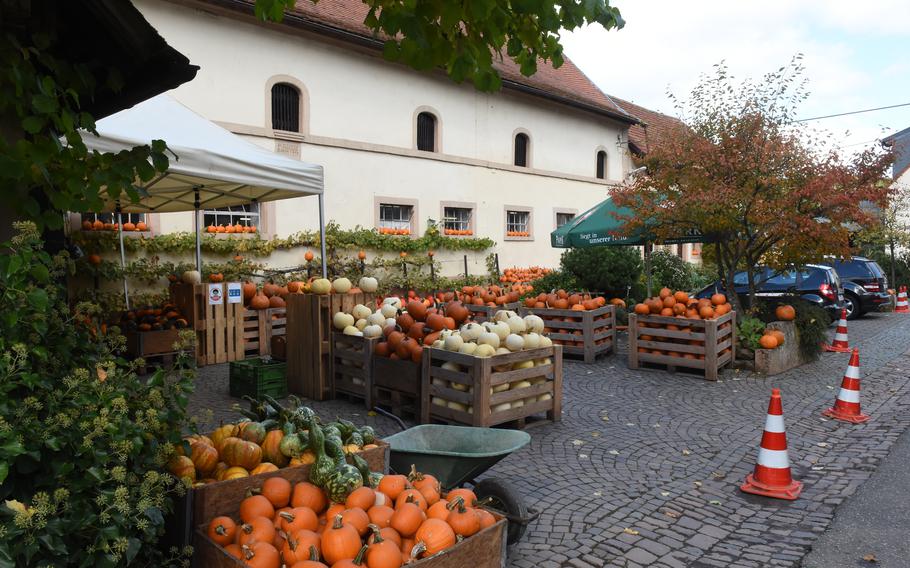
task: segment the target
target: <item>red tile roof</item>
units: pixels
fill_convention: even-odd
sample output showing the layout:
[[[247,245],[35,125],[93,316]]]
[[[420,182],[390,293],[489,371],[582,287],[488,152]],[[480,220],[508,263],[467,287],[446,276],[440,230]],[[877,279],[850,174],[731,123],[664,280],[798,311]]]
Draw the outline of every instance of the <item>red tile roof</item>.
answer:
[[[557,69],[547,62],[539,62],[537,73],[530,77],[523,76],[515,63],[506,57],[503,61],[495,64],[503,79],[505,87],[522,91],[586,109],[631,124],[637,122],[636,118],[618,106],[609,96],[604,93],[567,58],[562,66]],[[290,25],[310,23],[320,26],[326,26],[355,35],[362,39],[375,39],[373,32],[362,23],[370,8],[361,0],[320,0],[315,4],[310,0],[297,0],[290,19],[286,17],[285,22]],[[254,0],[229,1],[221,0],[202,0],[221,5],[244,5],[250,11]]]
[[[629,140],[630,148],[634,153],[641,154],[647,153],[649,146],[663,136],[671,136],[675,130],[686,127],[680,119],[651,110],[636,104],[616,97],[612,97],[613,101],[627,112],[641,119],[641,124],[632,125],[629,129]]]

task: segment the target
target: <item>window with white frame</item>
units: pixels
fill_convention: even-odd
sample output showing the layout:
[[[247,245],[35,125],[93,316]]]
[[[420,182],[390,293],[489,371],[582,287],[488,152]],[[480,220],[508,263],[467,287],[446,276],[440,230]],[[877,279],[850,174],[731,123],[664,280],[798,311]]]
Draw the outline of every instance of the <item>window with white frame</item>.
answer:
[[[473,209],[465,207],[444,207],[444,234],[449,235],[465,236],[473,234],[472,225],[472,219]]]
[[[379,203],[379,222],[378,224],[380,233],[406,234],[410,234],[412,229],[412,221],[414,208],[411,205],[401,204]]]
[[[607,171],[607,155],[606,151],[601,150],[596,153],[596,178],[601,179],[606,179]]]
[[[556,212],[556,224],[558,228],[570,222],[574,219],[576,215],[575,213],[561,212]]]
[[[506,235],[512,237],[530,237],[530,211],[508,210],[506,216]]]
[[[253,232],[253,229],[260,227],[260,206],[257,202],[227,207],[204,210],[203,223],[204,227],[235,227],[239,225],[243,228],[244,232]]]

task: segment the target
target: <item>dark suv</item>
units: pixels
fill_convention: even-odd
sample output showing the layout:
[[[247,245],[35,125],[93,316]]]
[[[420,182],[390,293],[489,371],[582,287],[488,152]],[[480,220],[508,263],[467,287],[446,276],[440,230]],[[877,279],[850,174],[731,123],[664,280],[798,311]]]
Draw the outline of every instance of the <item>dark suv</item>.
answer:
[[[831,266],[817,265],[808,265],[798,270],[789,270],[781,271],[765,267],[756,267],[754,275],[757,296],[760,300],[769,301],[788,295],[799,295],[802,299],[821,307],[827,311],[833,320],[837,320],[844,305],[843,289],[836,271]],[[748,300],[748,284],[747,273],[743,271],[735,274],[734,279],[735,291],[744,306]],[[697,298],[709,297],[715,292],[726,293],[721,282],[717,281],[696,294]]]
[[[876,310],[881,306],[890,302],[890,297],[886,292],[888,283],[884,273],[880,266],[874,261],[863,257],[854,257],[848,260],[836,260],[832,259],[831,263],[843,283],[845,308],[847,309],[848,319],[855,319],[868,312]]]

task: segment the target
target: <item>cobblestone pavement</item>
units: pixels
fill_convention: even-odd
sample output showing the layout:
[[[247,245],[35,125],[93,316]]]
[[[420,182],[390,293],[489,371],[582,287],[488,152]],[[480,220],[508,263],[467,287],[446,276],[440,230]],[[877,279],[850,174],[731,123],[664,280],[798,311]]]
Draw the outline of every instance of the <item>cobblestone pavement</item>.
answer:
[[[863,379],[862,406],[874,418],[862,426],[822,419],[820,412],[832,404],[850,355],[825,353],[820,361],[769,379],[728,370],[714,383],[686,375],[627,369],[624,356],[608,356],[591,365],[566,361],[562,422],[531,427],[532,442],[494,467],[489,474],[509,479],[541,514],[520,543],[510,549],[509,563],[513,568],[572,566],[676,567],[687,566],[797,566],[832,520],[836,508],[869,477],[910,421],[910,318],[897,314],[872,314],[849,324],[851,346],[859,346]],[[742,494],[737,487],[754,466],[771,387],[781,387],[793,474],[806,484],[801,498],[791,503]],[[212,408],[215,420],[230,418],[226,366],[202,368],[193,402],[194,409]],[[381,434],[391,434],[398,428],[383,416],[367,417],[362,407],[339,401],[312,404],[322,416],[355,416],[358,421],[373,424]]]

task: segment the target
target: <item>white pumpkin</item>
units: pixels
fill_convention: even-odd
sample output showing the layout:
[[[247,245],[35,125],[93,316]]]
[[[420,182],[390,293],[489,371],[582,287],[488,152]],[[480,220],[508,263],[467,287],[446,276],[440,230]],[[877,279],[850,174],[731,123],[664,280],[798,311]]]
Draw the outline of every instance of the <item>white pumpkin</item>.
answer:
[[[443,388],[448,388],[450,383],[446,380],[438,378],[433,378],[431,382],[433,386],[437,386]]]
[[[508,310],[499,310],[494,314],[493,318],[492,318],[494,322],[505,321],[512,317],[518,315],[514,311]]]
[[[328,279],[320,278],[315,280],[311,283],[310,288],[311,292],[315,294],[324,295],[331,293],[332,289],[332,283]]]
[[[346,335],[359,336],[363,336],[363,332],[353,326],[348,326],[342,331]]]
[[[488,345],[492,347],[494,354],[496,348],[500,347],[500,338],[498,334],[491,332],[488,331],[481,333],[476,342],[481,345]]]
[[[522,317],[514,316],[507,319],[505,323],[509,326],[511,332],[520,334],[526,332],[527,327]]]
[[[459,353],[473,355],[478,347],[477,343],[469,342],[465,342],[459,350]]]
[[[450,383],[450,387],[454,390],[460,391],[463,392],[467,392],[469,389],[468,385],[467,385],[453,381]]]
[[[512,352],[519,351],[523,349],[525,344],[525,340],[519,335],[513,333],[507,336],[505,340],[505,345],[508,350]]]
[[[356,320],[353,315],[342,312],[337,312],[333,317],[333,324],[335,328],[339,330],[343,330],[349,326],[354,326]]]
[[[510,383],[510,387],[509,390],[516,390],[524,388],[529,388],[532,384],[527,380],[520,380],[522,381],[517,381]]]
[[[444,341],[442,340],[435,340],[431,346],[431,347],[435,349],[444,349]]]
[[[512,403],[505,402],[491,407],[491,413],[506,411],[512,409]]]
[[[371,309],[367,307],[362,304],[358,304],[352,309],[351,314],[357,319],[366,319],[370,317],[373,313]]]
[[[450,351],[458,351],[465,342],[460,334],[451,334],[446,336],[444,340],[444,346],[445,350]]]
[[[378,338],[382,336],[382,327],[375,324],[371,324],[366,326],[363,330],[364,337],[371,338]]]
[[[439,397],[432,397],[431,402],[435,405],[443,406],[447,406],[447,401]]]
[[[538,316],[533,314],[529,314],[523,318],[528,332],[541,333],[545,326],[543,319]]]
[[[542,335],[540,337],[539,347],[543,348],[546,347],[550,347],[553,345],[552,341],[548,336]]]
[[[535,366],[533,360],[526,360],[528,361],[523,361],[513,364],[513,370],[517,370],[521,369],[532,368]]]
[[[473,323],[468,323],[462,326],[460,330],[460,334],[465,342],[469,342],[476,341],[484,330],[479,324]]]
[[[358,286],[365,292],[371,293],[376,291],[378,288],[378,282],[376,278],[367,276],[363,276],[359,281]]]
[[[535,349],[540,347],[541,336],[536,333],[532,332],[524,335],[524,349]]]
[[[392,326],[396,326],[397,324],[396,319],[394,318],[389,318],[385,320],[384,328],[385,327]]]
[[[496,348],[491,345],[487,344],[481,344],[477,346],[473,356],[486,358],[495,355]]]
[[[468,406],[462,403],[454,401],[448,401],[447,404],[448,408],[465,412],[469,411],[468,410]]]
[[[519,408],[524,406],[524,400],[516,400],[511,403],[511,408]]]
[[[547,381],[547,377],[536,377],[528,379],[528,380],[532,386],[543,383]]]
[[[499,392],[503,392],[509,390],[509,383],[502,383],[492,387],[491,392],[495,393]]]
[[[332,288],[335,293],[341,294],[345,294],[349,292],[353,286],[350,280],[347,278],[342,277],[337,279],[332,282]]]
[[[398,309],[402,308],[402,302],[401,298],[393,296],[388,297],[384,298],[382,304],[385,305],[391,305]]]
[[[364,329],[368,324],[367,320],[365,319],[358,319],[355,323],[354,325],[358,330],[363,331]]]
[[[385,318],[395,318],[398,314],[399,308],[391,304],[383,304],[380,310],[380,314]]]
[[[549,393],[545,393],[537,397],[537,401],[542,401],[551,400],[553,396]]]
[[[367,319],[368,323],[372,325],[376,325],[381,327],[386,324],[386,317],[379,311],[375,311],[377,312],[371,314]]]
[[[446,361],[441,367],[441,368],[452,371],[458,372],[462,371],[461,367],[457,363],[450,361]]]
[[[194,270],[190,270],[182,273],[181,278],[184,283],[196,285],[201,283],[201,272]]]
[[[494,326],[492,331],[499,336],[500,340],[504,340],[511,333],[511,329],[506,322],[495,322]]]

